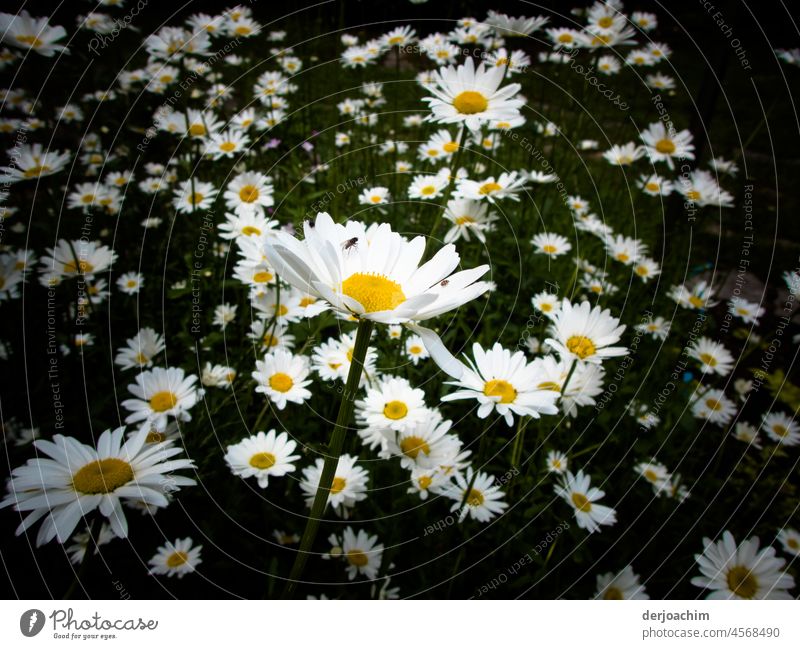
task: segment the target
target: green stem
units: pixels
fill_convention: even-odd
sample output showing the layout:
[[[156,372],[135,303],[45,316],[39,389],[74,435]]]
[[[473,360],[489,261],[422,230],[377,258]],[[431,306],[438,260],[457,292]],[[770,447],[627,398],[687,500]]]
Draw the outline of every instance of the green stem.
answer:
[[[318,531],[320,521],[326,506],[340,456],[342,452],[349,422],[353,413],[355,396],[358,388],[374,322],[367,319],[361,319],[358,326],[351,365],[342,397],[336,422],[330,438],[319,484],[293,566],[284,593],[284,599],[291,599],[294,595]]]
[[[520,417],[518,424],[513,446],[512,448],[511,465],[513,467],[518,467],[520,462],[521,458],[526,427],[530,420],[530,417]]]
[[[461,131],[458,147],[453,158],[453,163],[451,167],[450,179],[443,198],[442,208],[438,213],[428,236],[427,243],[431,242],[438,228],[451,196],[454,185],[455,187],[458,170],[466,140],[468,130],[464,124]]]

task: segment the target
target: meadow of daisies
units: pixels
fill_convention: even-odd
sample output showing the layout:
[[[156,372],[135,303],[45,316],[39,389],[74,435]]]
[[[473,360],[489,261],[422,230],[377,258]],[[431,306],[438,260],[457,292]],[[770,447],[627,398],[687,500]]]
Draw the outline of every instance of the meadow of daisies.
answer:
[[[792,136],[792,124],[767,119],[788,105],[800,52],[777,42],[761,60],[726,36],[725,17],[702,14],[736,76],[762,65],[773,76],[771,109],[746,101],[753,119],[708,121],[711,83],[721,105],[738,97],[685,42],[679,18],[618,0],[536,12],[529,3],[339,2],[307,8],[260,2],[168,10],[133,0],[101,0],[69,13],[1,13],[0,289],[4,492],[0,501],[0,540],[8,597],[111,597],[180,598],[795,598],[799,546],[798,473],[800,389],[794,376],[800,273],[798,249],[775,220],[783,186],[762,192],[770,166],[747,149]]]

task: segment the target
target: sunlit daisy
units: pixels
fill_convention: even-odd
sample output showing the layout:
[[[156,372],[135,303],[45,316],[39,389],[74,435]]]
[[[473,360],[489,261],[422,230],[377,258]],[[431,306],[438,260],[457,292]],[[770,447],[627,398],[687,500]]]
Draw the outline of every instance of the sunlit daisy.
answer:
[[[190,536],[183,539],[178,539],[174,542],[169,542],[158,548],[157,553],[147,562],[151,566],[150,574],[182,578],[187,574],[194,572],[196,568],[202,561],[200,555],[203,545],[194,546]]]
[[[277,434],[275,430],[271,430],[266,434],[262,431],[244,439],[238,443],[227,447],[224,459],[230,468],[233,474],[243,478],[256,477],[260,488],[267,488],[270,476],[281,477],[295,470],[295,465],[291,463],[300,458],[300,455],[294,455],[297,443],[289,438],[288,433],[284,432]]]
[[[311,392],[305,387],[312,382],[308,377],[310,370],[308,358],[301,355],[294,355],[286,349],[277,348],[263,356],[263,360],[256,360],[256,370],[252,372],[252,377],[257,383],[255,391],[264,394],[279,410],[283,410],[289,402],[301,404],[311,397]]]

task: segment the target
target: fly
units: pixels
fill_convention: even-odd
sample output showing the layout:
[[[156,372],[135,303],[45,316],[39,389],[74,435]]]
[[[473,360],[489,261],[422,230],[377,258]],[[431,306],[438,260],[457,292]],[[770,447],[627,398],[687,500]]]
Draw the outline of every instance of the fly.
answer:
[[[357,247],[358,241],[358,237],[354,237],[342,243],[342,251],[348,251]]]

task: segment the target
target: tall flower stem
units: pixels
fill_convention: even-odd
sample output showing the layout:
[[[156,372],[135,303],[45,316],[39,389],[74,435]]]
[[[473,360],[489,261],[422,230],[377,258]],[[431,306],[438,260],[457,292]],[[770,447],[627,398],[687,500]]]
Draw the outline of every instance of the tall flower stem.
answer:
[[[443,199],[442,208],[438,213],[435,219],[427,239],[428,243],[432,242],[448,203],[452,194],[452,191],[456,183],[458,171],[458,165],[460,164],[466,140],[468,130],[464,124],[461,130],[458,147],[453,157],[453,162],[450,168],[450,180],[445,191]]]
[[[293,597],[317,534],[320,522],[326,506],[340,456],[342,452],[349,422],[352,416],[355,398],[358,388],[373,326],[373,321],[366,319],[361,319],[358,326],[352,359],[336,422],[330,438],[319,484],[293,566],[284,591],[284,598],[289,599]]]

